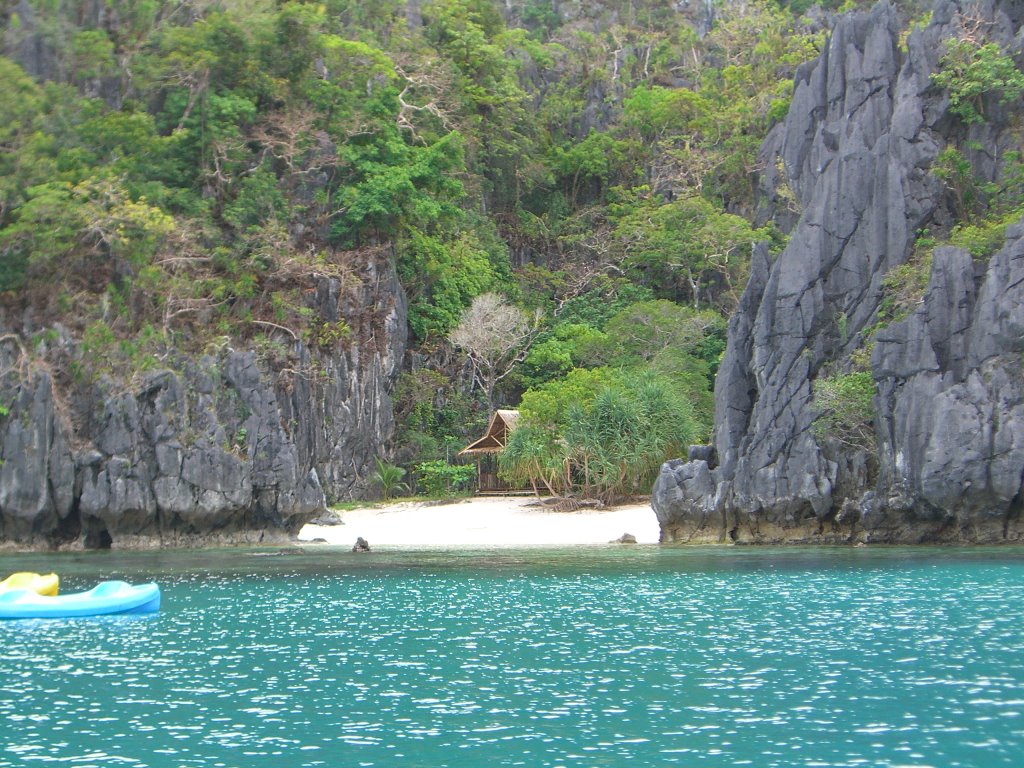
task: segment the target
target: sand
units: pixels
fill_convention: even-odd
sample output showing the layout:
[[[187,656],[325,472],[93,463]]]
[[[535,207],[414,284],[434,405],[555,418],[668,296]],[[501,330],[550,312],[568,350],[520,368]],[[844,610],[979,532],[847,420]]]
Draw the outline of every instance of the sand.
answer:
[[[626,533],[632,534],[639,544],[658,543],[659,527],[650,503],[628,505],[605,509],[584,509],[571,512],[560,512],[538,505],[533,497],[482,497],[441,504],[418,502],[403,502],[379,507],[348,510],[339,513],[344,524],[335,526],[305,525],[299,535],[299,541],[310,542],[320,538],[330,545],[352,546],[358,537],[365,538],[372,548],[475,547],[560,547],[578,545],[606,544]]]

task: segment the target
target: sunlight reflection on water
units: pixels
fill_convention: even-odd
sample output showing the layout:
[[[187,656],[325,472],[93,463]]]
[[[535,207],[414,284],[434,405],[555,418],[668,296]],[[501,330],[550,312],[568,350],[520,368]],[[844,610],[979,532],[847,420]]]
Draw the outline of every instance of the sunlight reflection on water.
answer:
[[[41,764],[165,766],[546,766],[702,765],[811,766],[1017,766],[1024,746],[1024,553],[953,556],[944,551],[903,553],[689,550],[651,548],[624,555],[617,551],[430,554],[349,559],[337,552],[255,563],[236,552],[111,558],[70,563],[64,589],[74,590],[110,573],[156,575],[164,595],[162,612],[149,616],[0,623],[0,717],[5,735],[0,768]]]

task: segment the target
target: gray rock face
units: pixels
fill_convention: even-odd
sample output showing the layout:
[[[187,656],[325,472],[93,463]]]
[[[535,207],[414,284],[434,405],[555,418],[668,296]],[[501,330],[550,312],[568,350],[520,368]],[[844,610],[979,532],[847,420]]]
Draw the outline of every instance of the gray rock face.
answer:
[[[858,346],[879,312],[885,273],[908,260],[918,228],[948,219],[942,186],[928,170],[958,123],[946,113],[946,96],[929,84],[945,39],[956,28],[956,5],[939,2],[929,28],[912,32],[901,54],[894,8],[884,5],[840,20],[822,57],[799,71],[788,119],[771,134],[762,151],[765,168],[780,169],[802,208],[798,217],[776,208],[770,185],[782,183],[774,169],[766,177],[766,212],[792,233],[789,244],[772,264],[764,251],[755,252],[750,281],[729,328],[728,346],[717,380],[714,449],[707,458],[665,464],[652,494],[664,541],[743,542],[945,541],[990,542],[1021,539],[1023,454],[1021,448],[1024,252],[1024,229],[1010,229],[1006,247],[987,264],[976,265],[965,251],[938,249],[924,301],[909,317],[878,332],[871,365],[875,384],[877,452],[856,451],[815,435],[812,384],[831,361],[844,359]],[[970,134],[983,147],[1001,147],[1000,122],[993,118]],[[1011,40],[1021,24],[994,3],[982,9]]]
[[[908,511],[930,523],[924,530],[939,526],[944,538],[988,542],[1021,539],[1021,496],[1024,485],[1024,290],[1024,225],[1009,228],[1006,247],[992,258],[976,291],[975,268],[969,253],[953,248],[936,250],[926,301],[910,317],[879,334],[873,362],[879,388],[879,451],[882,458],[879,489],[892,498],[894,507],[906,506],[905,495],[914,501]],[[882,517],[876,513],[878,527],[885,531],[906,529],[905,515]],[[908,530],[900,538],[914,535]]]
[[[21,387],[13,401],[5,399],[11,414],[0,427],[0,509],[9,511],[0,515],[0,539],[24,540],[47,533],[63,531],[72,512],[75,468],[67,436],[60,423],[53,398],[52,381],[47,373],[39,373],[34,375]],[[0,355],[10,365],[10,351],[6,346]]]
[[[38,80],[68,82],[81,72],[76,72],[74,59],[69,54],[69,46],[56,43],[54,38],[67,33],[67,30],[55,31],[45,11],[40,12],[39,4],[23,0],[16,0],[0,10],[0,48],[4,55],[16,62],[29,74]],[[117,30],[122,24],[121,14],[115,5],[101,0],[86,0],[77,6],[74,12],[75,22],[84,29],[102,29]],[[95,77],[79,83],[86,96],[103,99],[113,108],[120,108],[123,101],[126,81],[125,72]]]
[[[162,546],[273,541],[286,538],[323,511],[326,502],[362,493],[375,456],[381,455],[393,429],[389,389],[394,382],[406,344],[406,304],[396,276],[386,264],[370,264],[357,291],[343,291],[337,280],[322,278],[312,302],[320,321],[330,323],[353,317],[350,342],[342,348],[312,350],[295,340],[293,368],[274,372],[251,351],[226,350],[218,355],[174,362],[173,369],[150,373],[134,386],[108,378],[97,383],[89,395],[72,404],[58,403],[60,396],[49,374],[29,371],[13,337],[0,348],[0,370],[6,371],[0,390],[10,413],[0,419],[0,539],[21,546]]]
[[[80,487],[78,508],[86,544],[101,545],[108,539],[130,545],[154,536],[164,543],[188,542],[217,532],[245,539],[266,532],[290,533],[324,506],[324,494],[315,468],[300,467],[297,450],[282,427],[274,391],[258,370],[253,353],[230,352],[221,360],[205,358],[182,374],[160,372],[146,377],[137,391],[117,393],[98,392],[96,401],[104,406],[91,451],[79,459]]]

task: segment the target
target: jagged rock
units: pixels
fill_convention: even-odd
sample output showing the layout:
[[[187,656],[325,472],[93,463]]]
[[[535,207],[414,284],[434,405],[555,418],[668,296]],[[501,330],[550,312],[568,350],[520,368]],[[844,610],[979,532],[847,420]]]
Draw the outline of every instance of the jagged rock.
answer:
[[[360,494],[394,427],[388,391],[397,376],[406,341],[406,304],[396,276],[385,260],[368,266],[357,291],[344,290],[337,280],[322,278],[312,306],[323,323],[351,317],[353,343],[326,354],[294,342],[295,370],[278,376],[250,351],[225,350],[221,355],[172,361],[175,368],[149,373],[134,387],[107,377],[72,404],[58,407],[54,382],[47,374],[9,373],[0,385],[11,412],[0,423],[0,540],[27,546],[166,546],[217,543],[272,543],[295,535],[303,524],[324,511],[327,500]],[[23,353],[0,346],[0,370],[11,370]]]
[[[17,0],[0,9],[0,17],[5,22],[0,40],[2,53],[18,63],[24,70],[38,79],[60,82],[66,78],[68,67],[74,64],[69,59],[67,47],[62,47],[50,24],[46,23],[45,12],[41,22],[38,4],[23,0]],[[98,0],[86,0],[76,6],[75,15],[78,24],[87,29],[118,29],[122,22],[118,8],[114,4]],[[85,95],[105,100],[112,108],[120,109],[125,92],[124,73],[103,76],[96,76],[81,83]]]
[[[993,541],[1020,537],[1021,490],[1024,479],[1024,386],[1021,379],[1024,327],[1020,309],[1024,304],[1024,225],[1008,228],[1006,246],[991,259],[976,298],[971,254],[954,249],[938,249],[925,301],[918,310],[879,339],[874,352],[883,408],[880,415],[880,451],[888,460],[882,463],[881,486],[913,489],[914,512],[947,527],[950,535],[968,540]],[[897,371],[892,363],[908,347],[906,340],[912,332],[925,342],[913,346],[907,363]]]
[[[364,495],[374,468],[374,457],[381,455],[383,445],[395,429],[389,391],[399,372],[407,341],[407,306],[404,292],[391,265],[371,262],[362,279],[363,289],[359,294],[344,290],[337,280],[321,280],[312,303],[317,314],[328,322],[348,317],[354,339],[364,339],[366,344],[354,343],[339,353],[317,362],[323,367],[323,376],[316,379],[296,377],[287,396],[279,397],[282,423],[289,425],[300,463],[316,467],[328,501],[356,498]],[[300,363],[307,366],[312,362],[308,350],[303,350]]]
[[[717,459],[714,445],[691,445],[688,450],[688,461],[704,461],[711,467],[717,464]]]
[[[609,542],[609,543],[626,544],[638,544],[636,537],[634,535],[627,532],[621,536],[616,539]]]
[[[878,331],[871,368],[876,384],[876,453],[859,451],[815,435],[812,384],[830,362],[850,355],[878,315],[885,273],[909,259],[916,231],[926,223],[949,221],[944,189],[928,169],[953,132],[966,130],[947,114],[947,97],[930,83],[945,38],[956,32],[956,3],[938,2],[927,29],[912,31],[901,54],[895,8],[887,4],[841,18],[820,58],[798,70],[788,119],[771,133],[762,150],[766,198],[760,216],[774,218],[792,238],[773,264],[764,250],[755,251],[750,280],[728,330],[728,345],[716,381],[714,446],[719,465],[712,469],[706,460],[666,462],[651,497],[666,541],[729,541],[746,542],[947,541],[980,542],[1020,540],[1024,446],[1021,352],[1024,348],[1024,227],[1009,228],[1006,247],[986,265],[976,265],[965,251],[937,249],[924,301],[905,319]],[[1006,141],[1007,127],[994,103],[989,122],[969,128],[970,143],[992,158]],[[1008,42],[1017,37],[1022,19],[1014,4],[994,2],[976,8]],[[784,182],[800,204],[798,216],[771,190]],[[994,174],[994,164],[979,161],[975,171]]]
[[[62,539],[77,536],[71,516],[74,502],[75,467],[67,435],[61,423],[53,397],[52,380],[46,372],[34,373],[19,389],[13,402],[4,398],[11,415],[6,419],[0,419],[0,511],[0,540],[23,540],[46,534]],[[0,358],[10,357],[0,351]]]

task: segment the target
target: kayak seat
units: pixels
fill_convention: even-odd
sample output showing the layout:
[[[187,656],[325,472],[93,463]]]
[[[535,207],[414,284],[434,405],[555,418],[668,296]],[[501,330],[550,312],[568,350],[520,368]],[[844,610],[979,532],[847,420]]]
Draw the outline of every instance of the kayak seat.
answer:
[[[125,585],[125,582],[117,580],[100,582],[92,591],[92,594],[97,597],[112,595],[121,592]]]

